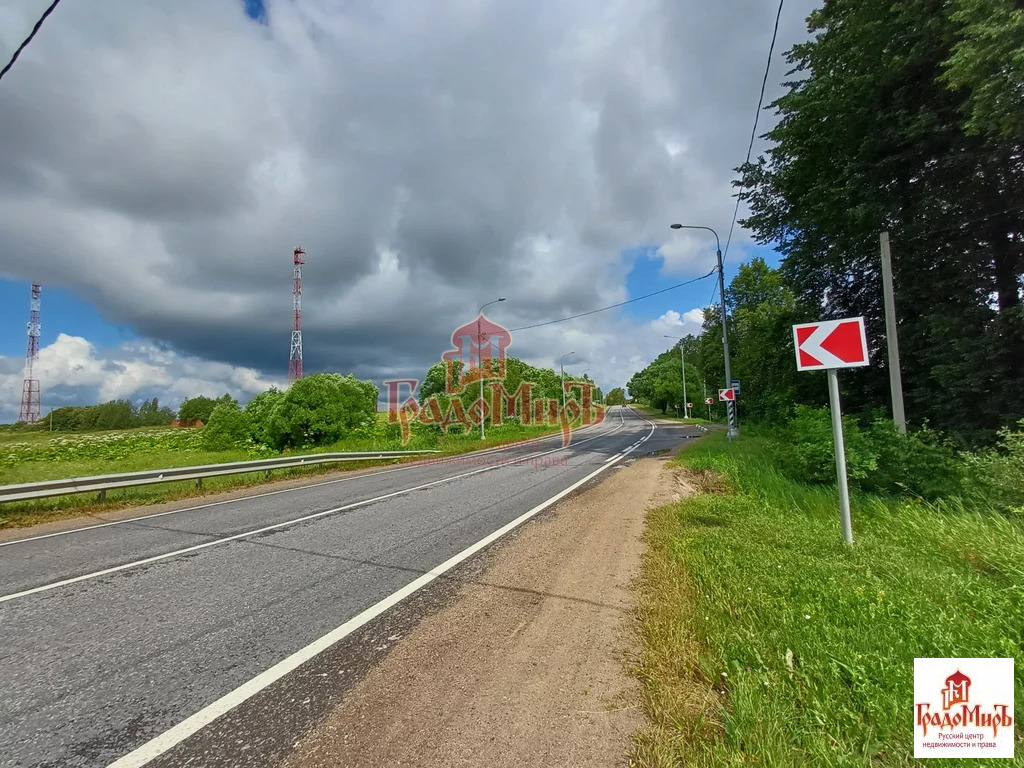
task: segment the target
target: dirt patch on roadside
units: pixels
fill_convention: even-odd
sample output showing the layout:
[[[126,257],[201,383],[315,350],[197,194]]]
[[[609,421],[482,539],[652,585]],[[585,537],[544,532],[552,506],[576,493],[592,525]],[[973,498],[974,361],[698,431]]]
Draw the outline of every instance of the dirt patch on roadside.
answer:
[[[299,741],[285,764],[293,768],[384,765],[395,766],[625,766],[632,736],[641,722],[639,685],[624,670],[624,657],[632,658],[637,648],[633,623],[635,597],[630,587],[639,570],[646,509],[669,502],[678,491],[662,477],[668,457],[645,458],[615,469],[598,485],[566,501],[526,526],[508,543],[494,551],[482,576],[464,585],[449,606],[423,620],[308,734]]]

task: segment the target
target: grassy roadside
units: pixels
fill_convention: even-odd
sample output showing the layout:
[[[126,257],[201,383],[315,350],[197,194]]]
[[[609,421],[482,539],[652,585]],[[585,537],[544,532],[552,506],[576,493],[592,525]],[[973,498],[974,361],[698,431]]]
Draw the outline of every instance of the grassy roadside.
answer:
[[[253,486],[284,479],[328,474],[380,466],[389,462],[373,461],[322,465],[313,467],[275,470],[268,480],[262,472],[206,478],[200,491],[193,480],[109,491],[105,502],[98,502],[94,493],[62,496],[31,502],[0,504],[0,529],[27,526],[58,519],[141,505],[163,503],[177,499],[196,498],[212,493]],[[273,457],[274,453],[260,455],[241,450],[220,451],[186,450],[147,450],[127,453],[111,458],[86,458],[70,461],[31,461],[0,468],[0,485],[150,469],[223,463]],[[525,427],[515,423],[487,428],[486,441],[481,442],[477,433],[417,436],[407,447],[411,450],[426,449],[439,450],[441,455],[450,456],[559,433],[558,427]],[[351,440],[310,451],[296,451],[289,455],[308,455],[325,452],[371,450],[402,450],[401,443],[391,444],[368,438]],[[395,464],[419,459],[409,458],[390,462]],[[37,438],[36,442],[42,445],[46,442]]]
[[[771,441],[748,437],[729,445],[722,434],[713,434],[684,452],[677,461],[696,494],[650,513],[638,606],[642,649],[635,671],[641,682],[648,726],[636,736],[633,759],[637,765],[900,766],[913,764],[913,658],[918,657],[1016,657],[1015,691],[1018,757],[1024,748],[1024,729],[1019,725],[1024,691],[1024,519],[969,513],[953,504],[934,504],[861,495],[853,497],[855,547],[850,551],[841,543],[835,489],[806,486],[787,480],[774,467]]]

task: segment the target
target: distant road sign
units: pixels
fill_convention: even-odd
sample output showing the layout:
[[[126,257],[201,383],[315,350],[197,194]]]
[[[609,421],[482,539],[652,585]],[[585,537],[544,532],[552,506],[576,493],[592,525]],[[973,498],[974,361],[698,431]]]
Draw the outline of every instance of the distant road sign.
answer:
[[[712,397],[708,397],[705,401],[706,404],[709,405],[713,404],[714,401]]]
[[[741,394],[740,384],[740,380],[731,380],[731,386],[734,390],[737,397]]]
[[[723,402],[731,402],[735,401],[735,392],[731,387],[726,389],[719,389],[719,400]]]
[[[687,408],[692,409],[694,406],[695,405],[691,402],[690,402],[688,403],[687,404]]]
[[[822,370],[864,366],[869,364],[866,335],[863,317],[794,325],[793,330],[798,370]]]

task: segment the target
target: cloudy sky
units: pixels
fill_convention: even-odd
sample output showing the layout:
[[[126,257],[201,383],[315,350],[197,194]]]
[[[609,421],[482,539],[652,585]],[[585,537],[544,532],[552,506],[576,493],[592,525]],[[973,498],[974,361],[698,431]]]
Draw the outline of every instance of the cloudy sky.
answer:
[[[44,411],[63,404],[158,396],[172,406],[186,395],[231,393],[243,399],[286,377],[290,330],[292,248],[303,246],[305,371],[336,370],[375,380],[418,376],[447,349],[449,333],[493,297],[508,297],[487,315],[512,329],[620,302],[708,273],[714,263],[713,237],[670,232],[672,220],[713,226],[726,238],[734,205],[730,181],[746,150],[777,4],[774,0],[449,0],[358,2],[347,0],[102,0],[62,3],[0,86],[0,422],[14,420],[20,396],[30,281],[43,283],[43,347],[38,367]],[[715,285],[710,279],[617,310],[514,334],[511,354],[552,367],[563,352],[575,351],[567,370],[589,372],[606,389],[620,385],[670,344],[662,335],[694,332]],[[0,0],[0,56],[5,62],[50,0]],[[792,0],[784,10],[767,96],[777,95],[786,72],[781,53],[806,36],[804,19],[815,2]],[[757,250],[738,227],[727,261],[727,275]]]

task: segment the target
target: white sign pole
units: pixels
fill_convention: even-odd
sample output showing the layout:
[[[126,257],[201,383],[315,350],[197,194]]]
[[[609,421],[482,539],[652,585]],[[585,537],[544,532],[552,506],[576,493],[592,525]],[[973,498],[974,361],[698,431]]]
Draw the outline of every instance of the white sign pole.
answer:
[[[834,447],[839,495],[841,520],[843,535],[846,544],[852,546],[853,541],[844,440],[837,370],[830,367],[827,371],[830,400],[830,407],[834,441]]]

